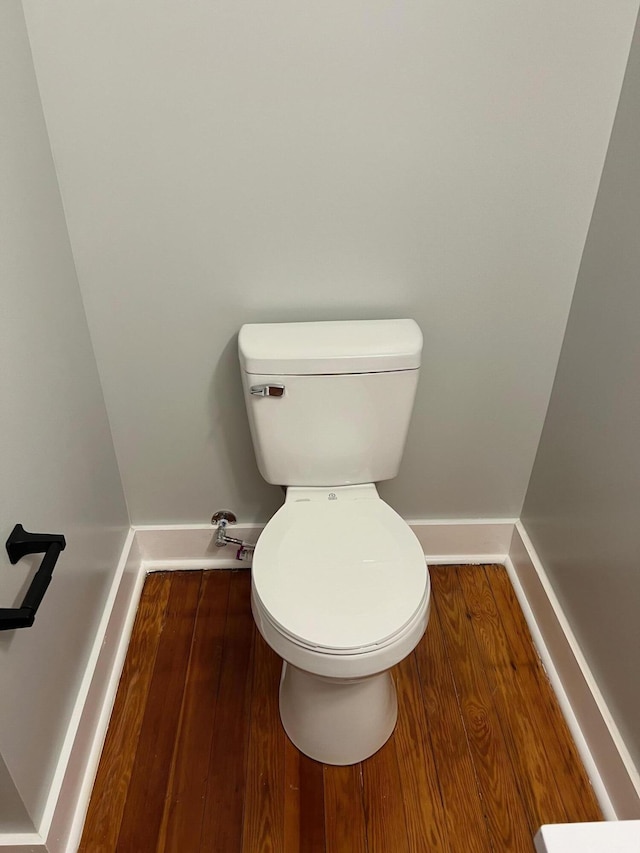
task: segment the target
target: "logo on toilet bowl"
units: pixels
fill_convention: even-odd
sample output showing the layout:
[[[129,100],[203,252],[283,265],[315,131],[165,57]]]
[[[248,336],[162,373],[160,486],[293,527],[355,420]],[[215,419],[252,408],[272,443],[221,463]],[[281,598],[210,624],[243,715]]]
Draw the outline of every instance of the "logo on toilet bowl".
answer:
[[[331,491],[328,495],[328,500],[337,500],[338,498],[336,494],[332,492]]]

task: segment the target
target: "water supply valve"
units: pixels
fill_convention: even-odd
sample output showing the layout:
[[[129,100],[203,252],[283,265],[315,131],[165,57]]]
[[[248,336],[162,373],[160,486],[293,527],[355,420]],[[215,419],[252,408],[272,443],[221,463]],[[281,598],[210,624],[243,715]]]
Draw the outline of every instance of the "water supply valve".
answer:
[[[230,510],[219,510],[214,513],[211,520],[212,524],[217,526],[215,542],[216,547],[222,547],[231,544],[239,546],[236,555],[236,559],[240,561],[249,561],[252,557],[255,545],[234,537],[228,535],[226,532],[228,525],[237,523],[236,515]]]

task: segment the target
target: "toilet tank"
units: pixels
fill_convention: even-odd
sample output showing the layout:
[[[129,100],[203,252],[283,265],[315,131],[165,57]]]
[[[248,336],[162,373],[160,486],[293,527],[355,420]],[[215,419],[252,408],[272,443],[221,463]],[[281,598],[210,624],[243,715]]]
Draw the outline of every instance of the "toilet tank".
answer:
[[[417,385],[422,349],[422,333],[414,320],[347,321],[243,325],[239,334],[239,352],[245,401],[258,468],[267,482],[287,486],[336,486],[383,481],[397,474],[404,448]]]

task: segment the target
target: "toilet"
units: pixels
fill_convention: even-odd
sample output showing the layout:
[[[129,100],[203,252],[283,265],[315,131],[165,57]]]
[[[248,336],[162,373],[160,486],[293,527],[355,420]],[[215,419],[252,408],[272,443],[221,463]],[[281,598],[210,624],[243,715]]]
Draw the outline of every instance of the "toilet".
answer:
[[[430,580],[422,548],[406,522],[379,495],[375,484],[396,476],[401,461],[417,385],[422,349],[422,333],[413,319],[394,320],[245,324],[239,332],[239,354],[247,412],[258,468],[266,481],[286,488],[285,502],[266,525],[256,544],[252,568],[252,613],[262,637],[283,660],[279,699],[281,721],[290,740],[308,757],[327,764],[346,765],[362,761],[380,749],[393,732],[397,717],[397,699],[391,669],[413,651],[426,630],[430,609]]]

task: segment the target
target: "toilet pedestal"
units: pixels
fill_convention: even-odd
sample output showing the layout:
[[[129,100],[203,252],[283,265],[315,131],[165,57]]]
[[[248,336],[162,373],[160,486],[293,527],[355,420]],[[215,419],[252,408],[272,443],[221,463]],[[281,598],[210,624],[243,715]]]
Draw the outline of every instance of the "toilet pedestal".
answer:
[[[393,732],[397,717],[397,702],[395,686],[389,671],[360,679],[334,679],[307,673],[284,661],[280,685],[280,714],[283,726],[291,741],[306,755],[320,762],[335,765],[348,765],[357,763],[369,757],[384,745]]]

